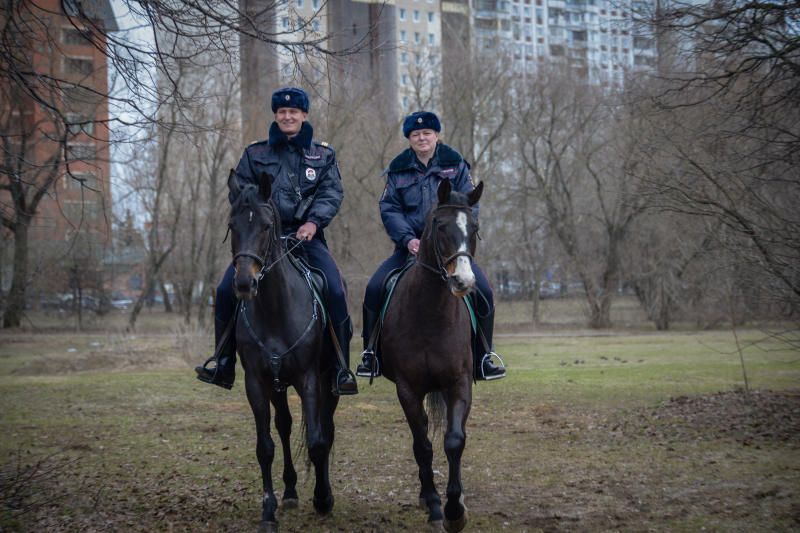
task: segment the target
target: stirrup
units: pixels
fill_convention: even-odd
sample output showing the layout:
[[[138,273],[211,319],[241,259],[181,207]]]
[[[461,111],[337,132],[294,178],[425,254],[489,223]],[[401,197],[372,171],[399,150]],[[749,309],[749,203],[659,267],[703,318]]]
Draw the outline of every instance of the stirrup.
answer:
[[[487,381],[499,379],[506,377],[506,368],[503,360],[501,356],[493,351],[489,351],[482,357],[479,364],[480,366],[480,375],[483,380]],[[501,365],[493,365],[503,370],[502,374],[490,376],[486,376],[484,373],[484,363],[489,359],[494,358],[492,357],[497,357]]]
[[[341,396],[354,395],[358,394],[358,390],[357,381],[355,376],[349,368],[341,368],[335,373],[332,391],[335,396]],[[355,385],[355,389],[351,391],[342,391],[339,387],[339,378],[343,373],[349,375]]]
[[[368,372],[359,372],[357,367],[356,375],[360,377],[370,377],[368,378],[380,377],[381,375],[380,363],[374,351],[370,349],[365,349],[361,354],[362,359],[362,363],[357,366],[361,367],[365,367],[364,360],[365,356],[369,356],[371,363],[370,367]]]

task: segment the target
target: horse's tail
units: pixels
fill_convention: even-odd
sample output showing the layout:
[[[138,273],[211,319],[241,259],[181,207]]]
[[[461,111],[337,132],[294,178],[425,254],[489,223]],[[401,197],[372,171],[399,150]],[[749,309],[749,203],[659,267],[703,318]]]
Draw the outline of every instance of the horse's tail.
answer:
[[[443,392],[439,390],[430,392],[426,396],[426,409],[428,417],[428,429],[432,432],[431,441],[439,431],[443,431],[445,424],[447,408]]]

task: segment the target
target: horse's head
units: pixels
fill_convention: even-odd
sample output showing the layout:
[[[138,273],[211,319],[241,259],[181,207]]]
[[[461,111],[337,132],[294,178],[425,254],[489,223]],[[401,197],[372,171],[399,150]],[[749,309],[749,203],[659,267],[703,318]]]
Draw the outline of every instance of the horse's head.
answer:
[[[483,191],[483,181],[474,190],[467,194],[453,191],[449,180],[443,180],[438,187],[438,206],[434,208],[429,227],[436,263],[446,277],[450,291],[457,297],[463,297],[475,287],[475,275],[472,269],[472,260],[476,249],[478,229],[478,224],[472,212],[472,206],[478,202]]]
[[[262,270],[266,265],[279,234],[279,220],[274,203],[271,200],[271,177],[266,176],[259,187],[252,184],[240,185],[236,173],[232,170],[228,181],[230,190],[236,193],[230,212],[229,226],[233,259],[235,268],[234,286],[237,298],[248,299],[256,296]]]

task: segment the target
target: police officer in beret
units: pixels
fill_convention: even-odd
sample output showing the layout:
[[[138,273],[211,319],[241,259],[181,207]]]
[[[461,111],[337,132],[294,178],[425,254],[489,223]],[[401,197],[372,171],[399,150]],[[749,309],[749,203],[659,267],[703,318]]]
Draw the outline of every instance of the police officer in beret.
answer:
[[[356,374],[368,378],[371,374],[374,353],[368,350],[368,340],[374,326],[379,319],[382,291],[385,279],[390,272],[403,266],[411,255],[417,255],[427,213],[436,204],[438,186],[442,180],[451,180],[452,190],[467,193],[474,189],[469,165],[457,151],[439,141],[440,121],[433,112],[419,111],[407,116],[403,123],[403,133],[411,146],[393,159],[386,172],[387,183],[379,203],[382,221],[389,236],[395,244],[394,253],[381,264],[368,283],[363,306],[363,333],[365,349]],[[475,379],[488,380],[505,377],[505,369],[496,353],[491,351],[494,316],[493,293],[486,277],[477,265],[472,263],[476,278],[477,294],[472,295],[478,322],[490,349],[484,352],[480,342],[475,342]],[[380,375],[379,363],[375,360],[376,374]],[[495,356],[500,363],[498,367],[494,362]]]
[[[275,120],[270,126],[268,139],[250,144],[245,150],[236,169],[240,183],[256,184],[272,175],[272,198],[278,209],[284,234],[291,235],[302,241],[302,252],[310,265],[323,271],[327,278],[328,292],[327,306],[339,344],[347,360],[352,329],[348,312],[344,286],[338,269],[327,247],[323,231],[337,214],[343,199],[343,189],[334,150],[326,144],[313,141],[313,127],[306,121],[309,108],[309,98],[305,91],[297,88],[283,88],[272,94],[271,105]],[[235,375],[235,335],[223,335],[228,324],[233,318],[236,306],[233,284],[234,267],[231,263],[218,287],[215,316],[215,334],[217,346],[216,367],[208,368],[208,363],[196,368],[198,379],[229,389],[233,386]],[[357,394],[357,383],[350,369],[340,369],[338,360],[334,389],[340,395]],[[229,200],[233,203],[235,191],[229,191]]]

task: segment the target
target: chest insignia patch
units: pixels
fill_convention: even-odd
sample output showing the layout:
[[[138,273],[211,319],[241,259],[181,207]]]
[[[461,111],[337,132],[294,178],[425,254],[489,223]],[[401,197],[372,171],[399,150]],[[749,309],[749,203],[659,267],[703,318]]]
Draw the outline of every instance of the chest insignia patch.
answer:
[[[305,154],[305,159],[312,160],[319,160],[321,159],[321,155],[319,155]]]
[[[443,175],[449,175],[455,173],[456,169],[454,168],[445,168],[447,169],[443,169],[439,172]]]
[[[305,172],[306,178],[306,179],[310,181],[314,181],[316,178],[316,172],[314,168],[307,168]]]

